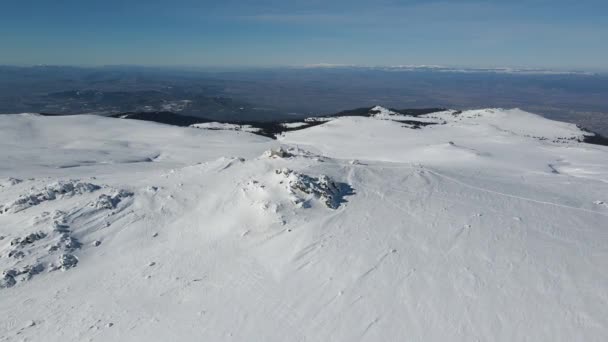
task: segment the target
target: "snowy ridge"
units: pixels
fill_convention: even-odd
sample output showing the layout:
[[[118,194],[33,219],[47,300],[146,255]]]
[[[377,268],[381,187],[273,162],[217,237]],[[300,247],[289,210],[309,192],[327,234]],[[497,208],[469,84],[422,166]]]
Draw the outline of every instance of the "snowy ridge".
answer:
[[[608,233],[608,147],[579,142],[587,133],[570,124],[553,121],[516,109],[449,110],[415,116],[377,107],[372,114],[335,117],[310,127],[285,131],[276,139],[229,130],[199,129],[93,116],[53,117],[25,115],[0,117],[1,152],[0,186],[0,312],[0,341],[26,340],[63,341],[156,341],[179,340],[233,341],[524,341],[604,341],[608,335]]]
[[[392,117],[399,115],[399,113],[390,110],[381,106],[375,106],[369,111],[372,113],[372,117],[380,119],[389,119]]]

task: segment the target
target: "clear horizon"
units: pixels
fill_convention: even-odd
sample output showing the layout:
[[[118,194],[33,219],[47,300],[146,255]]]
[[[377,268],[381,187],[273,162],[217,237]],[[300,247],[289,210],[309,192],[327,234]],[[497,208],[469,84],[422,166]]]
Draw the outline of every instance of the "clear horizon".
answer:
[[[87,66],[121,65],[183,67],[265,67],[302,66],[319,63],[376,66],[435,64],[476,68],[495,67],[535,68],[565,70],[608,71],[608,35],[607,2],[594,0],[574,2],[565,0],[549,1],[541,0],[513,1],[507,4],[499,1],[359,1],[291,1],[264,0],[254,3],[232,0],[222,2],[185,0],[179,1],[151,0],[122,1],[114,0],[86,4],[72,0],[53,2],[33,0],[5,4],[0,15],[0,65],[64,65]]]
[[[601,75],[608,73],[608,68],[587,68],[565,67],[548,67],[538,66],[534,67],[505,65],[487,66],[465,65],[437,65],[415,64],[409,65],[405,64],[401,65],[356,65],[321,63],[315,63],[303,65],[291,65],[287,64],[267,65],[222,65],[218,64],[214,65],[185,65],[177,64],[173,65],[147,64],[49,64],[45,63],[33,64],[5,63],[0,63],[0,67],[31,68],[39,67],[90,68],[133,68],[156,69],[171,69],[175,70],[186,69],[198,69],[202,71],[209,70],[232,70],[236,71],[241,70],[288,69],[320,69],[343,68],[359,68],[363,69],[368,68],[372,69],[391,68],[409,68],[414,69],[418,68],[430,71],[435,67],[449,70],[453,68],[455,73],[460,69],[473,72],[495,71],[512,69],[518,71],[533,71],[573,73],[587,74],[592,75],[596,74]]]

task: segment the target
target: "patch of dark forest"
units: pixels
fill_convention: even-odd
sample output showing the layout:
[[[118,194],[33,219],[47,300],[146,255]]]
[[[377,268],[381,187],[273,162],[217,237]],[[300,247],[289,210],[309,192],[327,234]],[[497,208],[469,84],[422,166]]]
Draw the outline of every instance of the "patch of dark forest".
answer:
[[[202,123],[217,122],[226,124],[247,125],[261,130],[253,133],[274,139],[283,132],[295,131],[323,124],[325,123],[324,118],[332,118],[352,116],[363,117],[371,117],[380,112],[372,110],[374,107],[364,107],[351,110],[342,111],[338,113],[324,116],[319,116],[320,120],[316,121],[314,120],[306,121],[302,119],[267,121],[243,120],[214,120],[206,118],[188,116],[169,112],[131,112],[115,114],[110,117],[148,121],[178,126],[188,126]],[[389,109],[392,111],[400,114],[414,117],[446,110],[442,108],[422,108],[420,109]],[[422,127],[435,124],[431,122],[422,122],[414,120],[393,120],[397,122],[407,124],[409,128],[418,129]],[[297,127],[285,127],[285,124],[290,124],[297,123],[302,124]]]
[[[604,135],[599,134],[580,126],[578,126],[579,128],[585,132],[590,133],[590,135],[584,135],[582,142],[584,142],[590,144],[600,145],[604,146],[608,146],[608,137],[602,136]]]

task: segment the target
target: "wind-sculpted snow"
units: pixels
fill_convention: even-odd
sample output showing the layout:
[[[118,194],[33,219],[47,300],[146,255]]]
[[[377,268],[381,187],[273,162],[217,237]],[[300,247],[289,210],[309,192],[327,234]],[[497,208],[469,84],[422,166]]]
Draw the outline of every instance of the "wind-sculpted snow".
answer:
[[[587,133],[573,125],[552,121],[518,110],[489,110],[387,113],[381,118],[365,108],[305,126],[284,127],[277,140],[242,132],[174,127],[146,122],[89,117],[0,116],[0,187],[0,290],[0,341],[351,341],[606,341],[608,336],[608,234],[608,147],[581,142]],[[130,162],[153,156],[153,162]]]

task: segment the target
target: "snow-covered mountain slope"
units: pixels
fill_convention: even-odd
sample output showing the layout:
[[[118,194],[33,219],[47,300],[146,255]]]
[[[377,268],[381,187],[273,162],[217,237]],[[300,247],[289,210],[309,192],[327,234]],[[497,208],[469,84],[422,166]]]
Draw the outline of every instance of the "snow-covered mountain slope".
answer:
[[[448,111],[406,118],[396,113],[367,117],[339,117],[317,126],[283,133],[277,141],[244,132],[173,127],[154,123],[89,116],[49,117],[18,115],[0,117],[0,305],[0,341],[165,341],[169,340],[248,341],[601,341],[608,339],[608,187],[608,148],[577,142],[585,134],[573,125],[552,121],[517,110]]]

